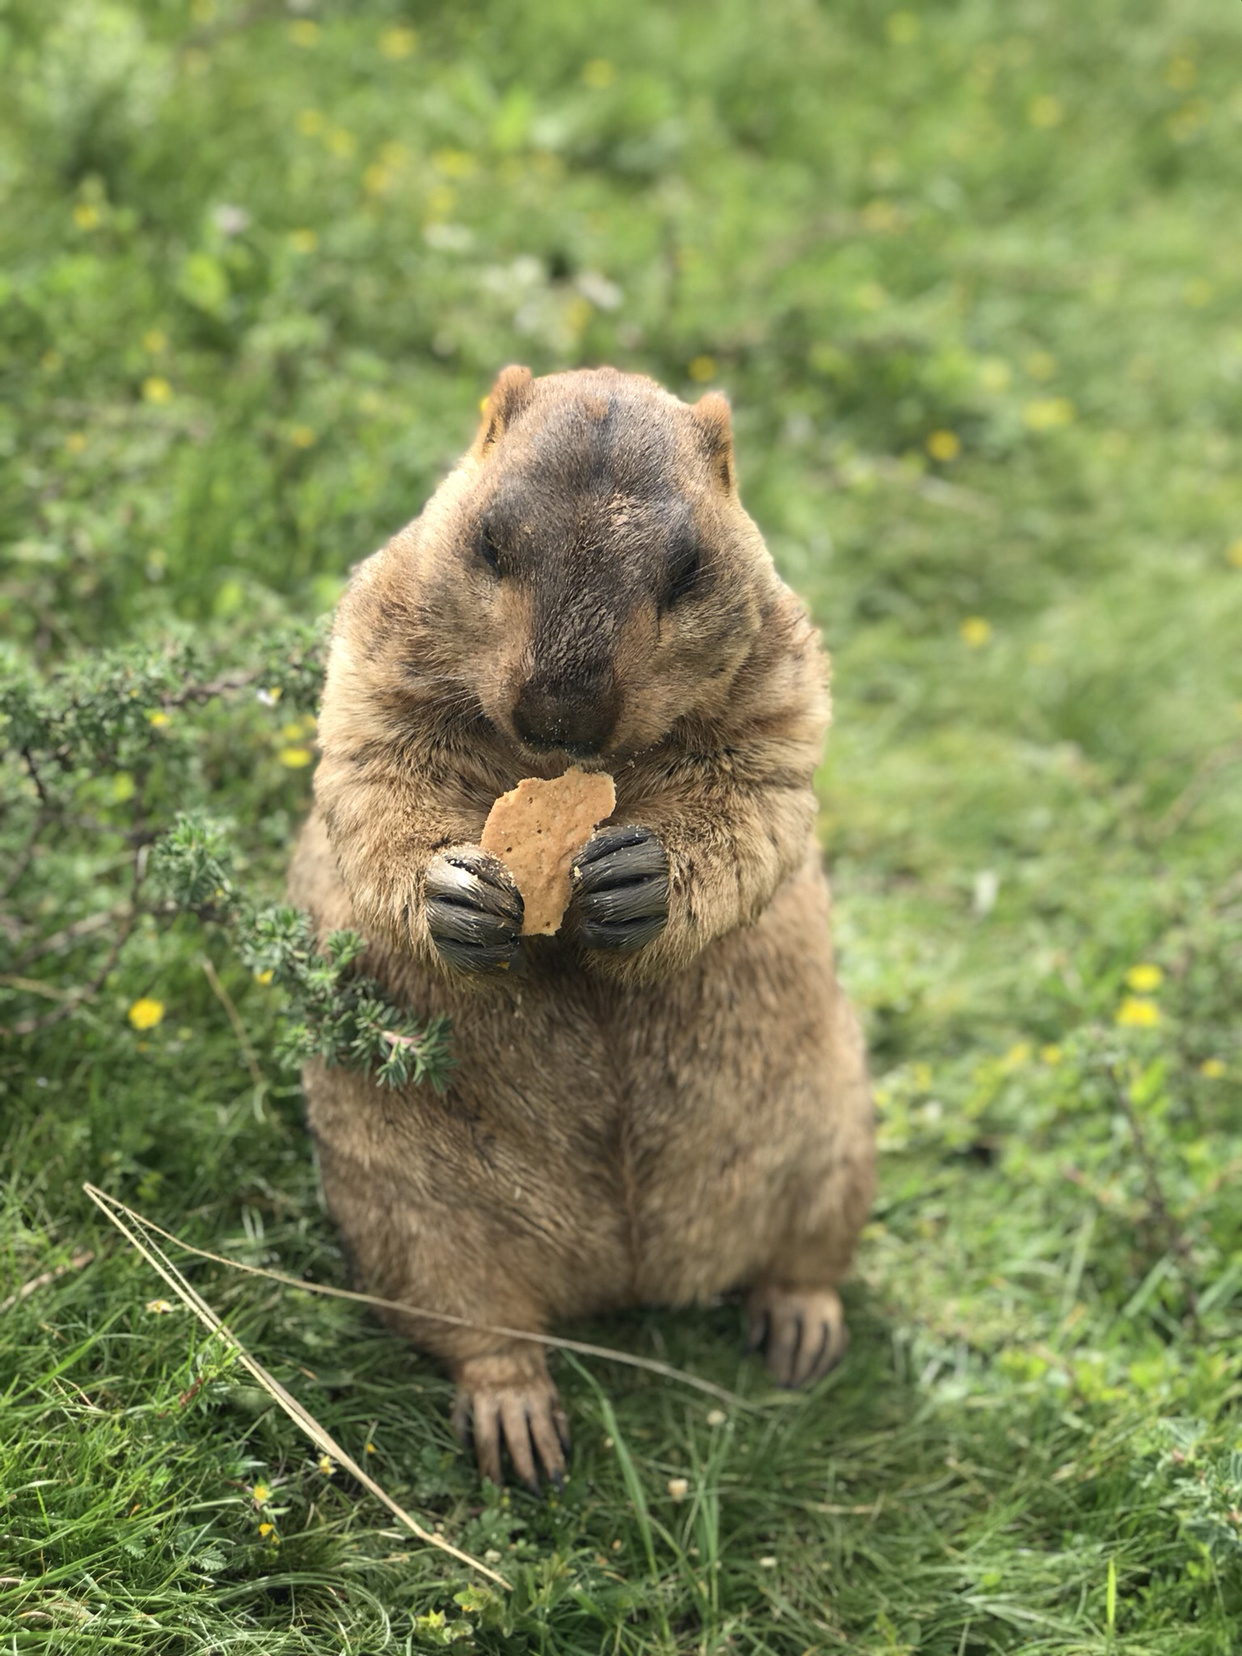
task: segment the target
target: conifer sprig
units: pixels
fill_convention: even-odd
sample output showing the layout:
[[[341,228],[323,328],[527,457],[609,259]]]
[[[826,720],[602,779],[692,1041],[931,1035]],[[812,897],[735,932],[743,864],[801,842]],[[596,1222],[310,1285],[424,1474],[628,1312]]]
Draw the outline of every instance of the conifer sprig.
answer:
[[[311,1058],[371,1071],[387,1086],[426,1083],[442,1091],[450,1065],[446,1018],[418,1025],[359,970],[366,940],[353,931],[337,931],[317,941],[309,915],[289,906],[259,901],[247,886],[248,861],[235,826],[207,810],[217,792],[203,750],[254,712],[254,701],[286,718],[314,708],[322,681],[322,629],[298,625],[249,642],[244,663],[225,662],[196,640],[180,638],[104,652],[44,675],[14,656],[0,661],[0,841],[9,870],[0,880],[0,991],[20,1005],[7,1033],[28,1036],[61,1022],[98,997],[115,971],[139,921],[147,916],[168,928],[183,915],[220,930],[242,963],[285,997],[282,1028],[271,1055],[292,1068]],[[87,957],[84,983],[67,989],[61,981],[65,959]],[[47,923],[49,876],[56,884],[56,915],[95,905],[66,924]]]

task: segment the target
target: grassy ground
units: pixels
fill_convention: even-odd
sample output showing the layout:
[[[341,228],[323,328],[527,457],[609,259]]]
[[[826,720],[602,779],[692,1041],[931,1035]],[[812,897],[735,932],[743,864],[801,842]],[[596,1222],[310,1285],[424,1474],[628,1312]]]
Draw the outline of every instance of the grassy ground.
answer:
[[[199,1266],[194,1278],[245,1339],[394,1494],[514,1581],[502,1603],[399,1533],[179,1314],[148,1309],[161,1287],[79,1193],[91,1178],[208,1247],[324,1280],[344,1280],[293,1089],[270,1066],[273,1013],[262,988],[189,923],[138,929],[102,990],[67,1023],[9,1044],[0,1064],[5,1149],[0,1298],[90,1248],[94,1259],[33,1290],[0,1318],[0,1630],[11,1651],[151,1652],[640,1651],[1224,1654],[1242,1647],[1242,1036],[1237,989],[1242,953],[1242,560],[1236,11],[1204,0],[930,0],[893,13],[855,1],[629,5],[207,0],[5,0],[0,11],[0,485],[5,631],[42,663],[176,625],[208,641],[330,607],[347,566],[413,513],[467,437],[495,367],[609,361],[733,395],[743,491],[785,573],[811,600],[835,657],[837,715],[821,789],[845,979],[866,1013],[881,1104],[881,1193],[850,1299],[855,1341],[847,1365],[809,1397],[774,1396],[739,1346],[736,1310],[631,1316],[584,1332],[734,1387],[745,1410],[617,1366],[558,1364],[578,1440],[563,1498],[483,1493],[452,1445],[445,1379],[356,1310]],[[301,733],[250,704],[195,723],[199,777],[268,891],[307,792]],[[15,946],[113,901],[115,869],[65,844],[26,871]],[[199,959],[207,942],[267,1079],[260,1091]],[[4,844],[14,851],[34,804],[13,766]],[[72,948],[36,968],[54,988],[90,975]],[[4,1021],[44,1006],[5,971]],[[146,1033],[125,1018],[141,996],[166,1007]]]

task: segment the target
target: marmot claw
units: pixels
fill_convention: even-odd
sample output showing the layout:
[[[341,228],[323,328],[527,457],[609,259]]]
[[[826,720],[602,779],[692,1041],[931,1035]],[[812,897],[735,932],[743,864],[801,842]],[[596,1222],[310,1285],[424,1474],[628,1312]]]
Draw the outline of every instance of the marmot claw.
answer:
[[[589,841],[572,865],[573,905],[579,942],[591,949],[634,950],[649,942],[663,930],[668,920],[669,886],[668,855],[657,837],[648,829],[636,826],[604,828]]]
[[[456,846],[435,855],[428,867],[424,885],[425,908],[429,931],[441,956],[454,966],[467,971],[488,971],[512,964],[518,955],[523,913],[523,900],[505,865],[477,846]]]
[[[785,1289],[769,1285],[752,1290],[747,1306],[749,1350],[763,1349],[770,1373],[778,1384],[787,1388],[801,1388],[823,1377],[843,1357],[849,1341],[840,1298],[834,1289]]]
[[[508,1385],[463,1383],[459,1388],[453,1410],[453,1426],[464,1445],[473,1445],[480,1474],[497,1485],[504,1485],[502,1446],[521,1482],[534,1494],[540,1494],[540,1468],[558,1492],[564,1486],[570,1442],[568,1423],[553,1383],[545,1376]]]

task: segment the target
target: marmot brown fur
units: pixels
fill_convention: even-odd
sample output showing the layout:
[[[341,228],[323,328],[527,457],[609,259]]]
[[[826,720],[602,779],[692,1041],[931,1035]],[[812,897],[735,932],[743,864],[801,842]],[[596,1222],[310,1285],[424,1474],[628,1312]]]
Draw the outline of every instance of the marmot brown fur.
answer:
[[[357,569],[336,618],[323,701],[314,809],[293,856],[290,895],[325,929],[356,926],[370,941],[366,968],[419,1017],[450,1014],[456,1062],[447,1092],[385,1089],[365,1074],[309,1064],[304,1079],[327,1199],[367,1286],[378,1295],[488,1324],[541,1331],[564,1319],[643,1302],[693,1304],[732,1288],[747,1289],[751,1331],[780,1383],[811,1382],[840,1357],[846,1338],[837,1291],[873,1196],[873,1121],[860,1030],[835,977],[812,782],[828,717],[827,662],[802,606],[781,581],[736,491],[728,403],[715,393],[688,407],[648,379],[603,369],[545,376],[510,367],[496,380],[476,442],[415,520]],[[417,1318],[393,1317],[408,1337],[449,1364],[484,1475],[500,1481],[502,1441],[523,1480],[564,1474],[565,1422],[541,1346]],[[557,936],[520,939],[522,901],[505,868],[476,844],[492,801],[526,776],[556,777],[573,764],[614,774],[618,806],[575,863],[573,901]]]

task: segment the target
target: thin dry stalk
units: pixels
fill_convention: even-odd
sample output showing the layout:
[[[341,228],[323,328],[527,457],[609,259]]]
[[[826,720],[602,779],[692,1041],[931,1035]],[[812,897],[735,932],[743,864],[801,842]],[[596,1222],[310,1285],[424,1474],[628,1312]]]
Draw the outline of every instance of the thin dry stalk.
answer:
[[[621,1363],[697,1389],[736,1408],[749,1411],[757,1406],[723,1387],[658,1360],[591,1343],[482,1322],[334,1286],[316,1283],[276,1271],[243,1263],[187,1243],[124,1204],[87,1183],[83,1188],[95,1199],[102,1197],[135,1223],[187,1253],[242,1273],[263,1278],[310,1293],[348,1300],[382,1310],[392,1310],[447,1325]]]
[[[154,1242],[137,1234],[120,1214],[125,1214],[141,1222],[141,1217],[88,1182],[83,1187],[88,1196],[212,1333],[220,1335],[232,1349],[235,1357],[322,1452],[327,1454],[350,1473],[419,1539],[441,1550],[508,1590],[511,1583],[473,1556],[453,1546],[442,1537],[422,1526],[381,1488],[292,1394],[287,1391],[246,1348]]]
[[[250,1075],[258,1094],[262,1094],[266,1089],[266,1082],[256,1054],[234,1002],[222,982],[210,958],[204,954],[201,958],[201,964],[210,986],[223,1007],[236,1037]]]
[[[1115,1096],[1127,1120],[1144,1175],[1150,1211],[1163,1237],[1164,1244],[1174,1263],[1183,1288],[1189,1320],[1196,1334],[1200,1332],[1198,1301],[1191,1264],[1192,1247],[1168,1202],[1140,1118],[1128,1089],[1115,1069],[1109,1066]]]
[[[1233,742],[1209,753],[1199,765],[1187,786],[1165,811],[1152,830],[1156,839],[1163,839],[1175,832],[1187,821],[1202,800],[1221,771],[1242,760],[1242,742]]]
[[[72,1271],[83,1268],[92,1262],[95,1256],[93,1250],[85,1250],[76,1254],[68,1261],[54,1268],[46,1270],[27,1281],[0,1303],[0,1314],[5,1313],[34,1293]]]

